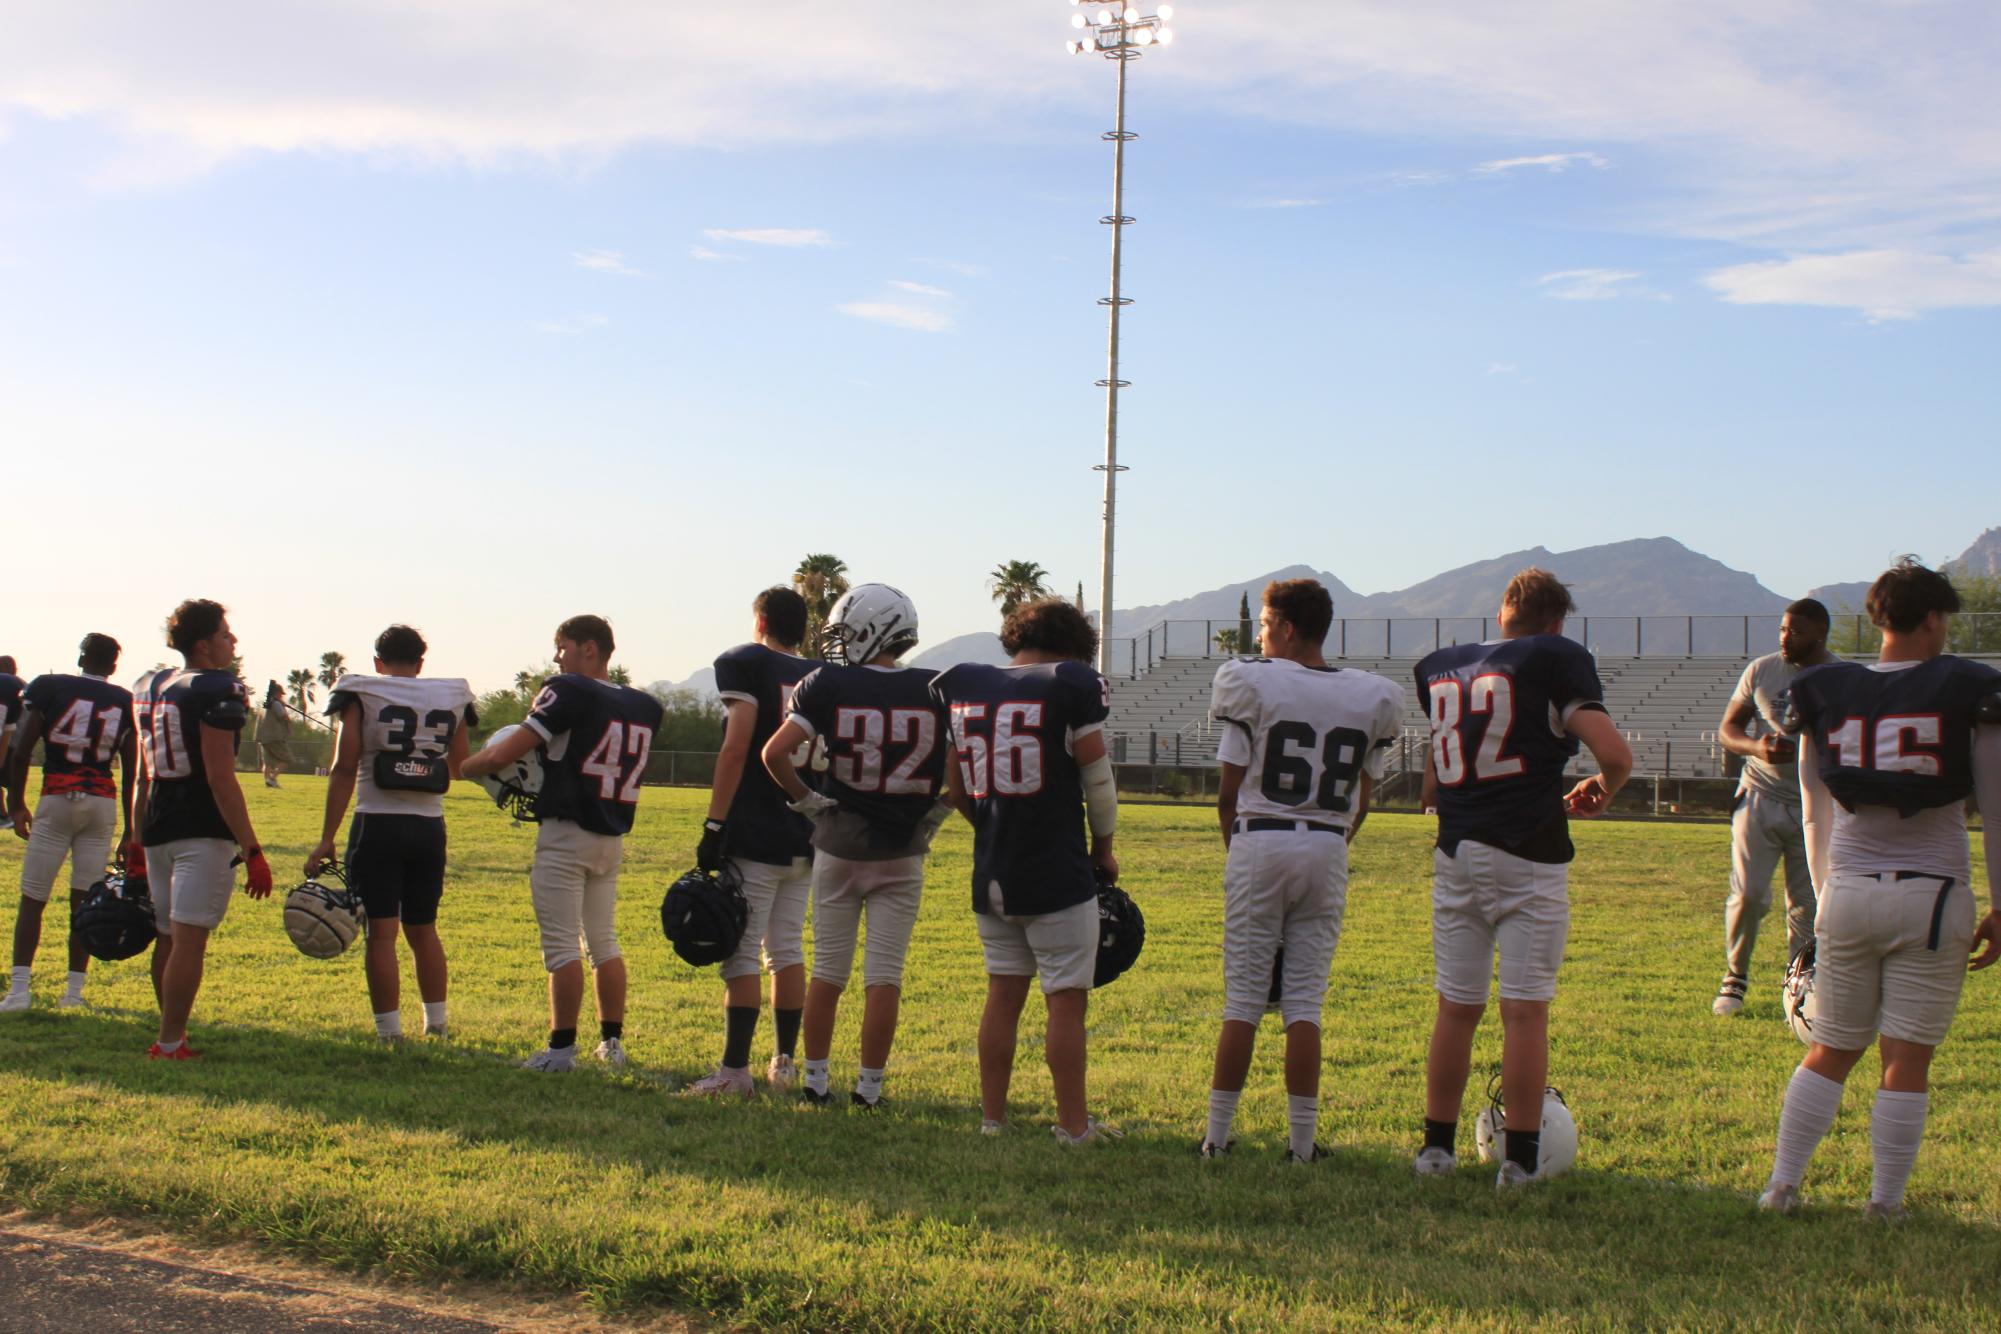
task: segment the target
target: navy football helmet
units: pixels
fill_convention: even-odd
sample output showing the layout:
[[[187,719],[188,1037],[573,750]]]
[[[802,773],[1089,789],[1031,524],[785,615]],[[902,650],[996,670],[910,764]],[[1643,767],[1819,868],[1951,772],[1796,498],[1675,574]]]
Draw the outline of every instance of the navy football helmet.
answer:
[[[91,956],[103,961],[115,961],[135,957],[155,941],[158,931],[148,883],[143,871],[128,873],[121,856],[106,875],[73,900],[71,927]]]
[[[1138,905],[1115,884],[1101,883],[1098,889],[1099,935],[1093,982],[1093,988],[1105,986],[1125,973],[1139,957],[1145,940],[1145,918]]]
[[[724,962],[736,953],[748,921],[748,904],[741,887],[741,876],[727,860],[717,872],[688,871],[673,883],[664,897],[660,908],[663,930],[679,958],[698,967]]]

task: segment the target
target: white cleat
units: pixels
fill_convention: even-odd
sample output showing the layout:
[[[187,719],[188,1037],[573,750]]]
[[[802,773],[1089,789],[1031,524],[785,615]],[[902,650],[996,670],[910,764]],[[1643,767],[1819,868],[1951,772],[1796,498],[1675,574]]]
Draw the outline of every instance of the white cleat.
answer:
[[[58,1010],[76,1010],[92,1008],[82,995],[67,992],[58,998],[57,1006]]]
[[[1052,1132],[1057,1144],[1066,1147],[1075,1147],[1091,1144],[1106,1144],[1124,1137],[1124,1131],[1099,1121],[1094,1117],[1087,1117],[1086,1127],[1080,1135],[1072,1136],[1059,1125],[1052,1126]]]
[[[755,1095],[755,1087],[748,1068],[733,1069],[719,1065],[708,1075],[684,1089],[684,1095],[720,1098],[730,1096],[749,1098]]]
[[[998,1137],[1004,1134],[1007,1128],[1007,1122],[983,1118],[980,1129],[981,1135],[987,1137]]]
[[[599,1043],[593,1053],[594,1058],[614,1069],[622,1070],[628,1067],[629,1059],[620,1038],[606,1038]]]
[[[15,1013],[24,1012],[30,1008],[31,994],[25,990],[17,991],[10,991],[0,999],[0,1013]]]
[[[1504,1160],[1499,1167],[1496,1178],[1496,1193],[1505,1193],[1525,1186],[1536,1180],[1535,1176],[1513,1160]]]
[[[1888,1224],[1901,1223],[1905,1218],[1908,1210],[1901,1204],[1890,1205],[1871,1200],[1865,1206],[1863,1214],[1866,1221]]]
[[[1457,1166],[1455,1153],[1440,1147],[1426,1147],[1414,1159],[1414,1173],[1420,1177],[1441,1177],[1454,1175]]]
[[[546,1048],[533,1054],[523,1061],[520,1068],[543,1073],[568,1073],[574,1069],[576,1058],[576,1048],[572,1046],[561,1049]]]
[[[767,1083],[770,1090],[776,1093],[789,1092],[797,1085],[798,1071],[794,1058],[781,1054],[774,1054],[767,1067]]]
[[[1758,1201],[1758,1208],[1786,1215],[1794,1212],[1800,1207],[1801,1199],[1798,1184],[1773,1183],[1762,1193]]]
[[[1722,1018],[1738,1014],[1743,1008],[1748,985],[1747,979],[1731,974],[1725,974],[1712,1006],[1712,1013]]]

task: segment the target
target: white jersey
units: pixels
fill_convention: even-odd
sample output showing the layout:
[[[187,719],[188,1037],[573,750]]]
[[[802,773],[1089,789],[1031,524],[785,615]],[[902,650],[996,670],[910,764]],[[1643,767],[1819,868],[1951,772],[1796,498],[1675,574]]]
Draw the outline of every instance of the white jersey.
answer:
[[[1309,667],[1287,660],[1256,658],[1225,661],[1214,679],[1211,716],[1222,728],[1217,757],[1248,770],[1238,798],[1238,816],[1306,819],[1348,828],[1361,774],[1365,768],[1373,780],[1382,778],[1391,743],[1399,736],[1403,711],[1403,688],[1388,679],[1361,670]]]
[[[355,809],[363,814],[443,816],[443,793],[450,780],[444,769],[454,732],[477,721],[470,688],[464,679],[350,674],[337,680],[326,708],[329,717],[339,717],[350,703],[358,704],[363,739]]]

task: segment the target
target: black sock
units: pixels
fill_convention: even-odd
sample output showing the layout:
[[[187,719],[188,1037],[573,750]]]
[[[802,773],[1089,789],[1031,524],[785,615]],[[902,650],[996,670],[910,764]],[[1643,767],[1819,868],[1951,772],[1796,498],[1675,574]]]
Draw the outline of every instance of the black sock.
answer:
[[[1424,1148],[1429,1149],[1438,1148],[1450,1153],[1455,1152],[1457,1121],[1437,1121],[1426,1117],[1424,1121]]]
[[[600,1021],[601,1036],[603,1040],[617,1040],[622,1039],[623,1026],[622,1021]]]
[[[1509,1129],[1505,1131],[1506,1141],[1506,1154],[1508,1161],[1516,1163],[1533,1176],[1538,1167],[1540,1131],[1520,1131]]]
[[[573,1047],[576,1039],[576,1031],[574,1027],[559,1029],[551,1029],[549,1041],[549,1049],[556,1050]]]
[[[774,1018],[777,1053],[787,1057],[794,1056],[803,1013],[801,1009],[774,1008]]]
[[[734,1069],[747,1068],[760,1011],[758,1006],[727,1006],[726,1011],[726,1048],[721,1062],[724,1067]]]

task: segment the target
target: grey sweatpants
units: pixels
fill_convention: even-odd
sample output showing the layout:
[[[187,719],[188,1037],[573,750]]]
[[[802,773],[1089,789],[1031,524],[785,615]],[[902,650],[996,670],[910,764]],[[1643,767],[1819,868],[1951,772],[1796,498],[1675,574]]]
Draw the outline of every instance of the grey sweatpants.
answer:
[[[1749,978],[1759,926],[1772,904],[1772,877],[1783,859],[1787,902],[1787,963],[1814,938],[1816,903],[1806,855],[1801,807],[1747,787],[1741,793],[1732,818],[1733,852],[1729,894],[1725,911],[1726,970],[1733,975]]]

